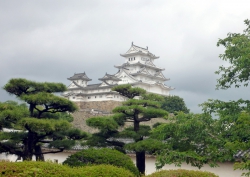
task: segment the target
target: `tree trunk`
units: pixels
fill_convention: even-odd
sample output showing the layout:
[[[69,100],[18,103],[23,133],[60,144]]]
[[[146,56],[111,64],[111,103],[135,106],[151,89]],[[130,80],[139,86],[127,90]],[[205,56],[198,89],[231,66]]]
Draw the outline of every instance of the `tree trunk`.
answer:
[[[30,104],[29,108],[30,116],[31,117],[33,117],[35,105],[34,104]]]
[[[36,161],[45,161],[44,156],[42,153],[42,151],[41,146],[35,146],[35,151]]]
[[[25,138],[25,140],[23,142],[24,147],[22,148],[24,149],[23,154],[22,156],[23,160],[27,160],[28,161],[32,160],[32,159],[34,152],[35,145],[34,143],[34,139],[36,135],[33,132],[29,131],[28,132],[27,138]],[[26,129],[28,129],[27,127],[26,125]]]
[[[141,151],[143,152],[136,152],[136,165],[140,173],[141,174],[145,174],[145,151]]]
[[[134,131],[137,132],[139,131],[139,123],[141,122],[134,120]]]
[[[141,151],[143,152],[136,152],[136,166],[141,174],[145,174],[145,151]],[[139,131],[139,127],[140,123],[135,117],[134,122],[134,131],[137,132]],[[139,139],[136,139],[135,142],[142,141],[143,139],[143,137],[139,137]]]

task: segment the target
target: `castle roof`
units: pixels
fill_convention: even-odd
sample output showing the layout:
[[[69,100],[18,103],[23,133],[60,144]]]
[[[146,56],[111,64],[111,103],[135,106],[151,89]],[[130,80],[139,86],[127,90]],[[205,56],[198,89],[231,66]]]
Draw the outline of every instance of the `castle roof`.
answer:
[[[137,63],[131,63],[127,62],[122,64],[123,65],[116,65],[113,67],[120,68],[124,68],[125,67],[126,69],[126,66],[133,66],[137,65],[142,66],[149,68],[155,69],[156,70],[163,71],[166,69],[157,67],[151,62],[145,62],[145,64],[140,62],[139,60]]]
[[[104,76],[105,77],[99,78],[99,80],[104,81],[111,80],[116,81],[120,81],[122,80],[118,78],[114,75],[111,75],[106,73]]]
[[[93,79],[88,78],[85,72],[83,73],[76,73],[72,76],[69,78],[67,79],[72,81],[77,80],[83,80],[90,81]]]
[[[144,48],[134,45],[132,41],[132,44],[129,50],[124,54],[120,54],[121,56],[126,57],[132,56],[137,54],[140,55],[147,56],[151,58],[152,59],[156,59],[160,57],[156,56],[150,52],[148,51],[148,47],[146,48]]]

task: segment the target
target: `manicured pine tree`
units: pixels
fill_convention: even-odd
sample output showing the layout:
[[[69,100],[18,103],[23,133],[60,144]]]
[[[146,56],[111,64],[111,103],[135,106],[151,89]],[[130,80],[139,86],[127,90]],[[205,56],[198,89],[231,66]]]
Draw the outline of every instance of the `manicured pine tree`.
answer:
[[[86,133],[72,127],[70,123],[73,120],[69,112],[73,112],[78,109],[75,104],[68,100],[54,94],[66,91],[66,87],[60,83],[50,83],[46,82],[42,83],[31,81],[24,79],[12,79],[3,87],[9,94],[14,95],[20,100],[25,102],[26,106],[23,104],[19,105],[13,102],[0,103],[0,129],[7,128],[12,130],[10,131],[0,131],[0,151],[10,154],[14,154],[20,157],[24,160],[31,160],[34,155],[37,160],[44,160],[44,154],[61,152],[65,149],[71,148],[76,142],[76,140],[80,140],[88,136]],[[44,145],[52,149],[46,152],[41,151]]]
[[[160,108],[160,102],[164,99],[160,96],[155,94],[147,94],[145,90],[140,88],[134,88],[130,85],[126,84],[127,85],[120,85],[113,88],[112,90],[117,92],[121,95],[127,98],[127,101],[123,102],[122,106],[116,107],[113,111],[114,115],[110,117],[97,117],[89,119],[87,122],[88,125],[99,129],[101,131],[95,134],[87,144],[97,145],[95,142],[99,140],[99,146],[114,146],[122,150],[133,150],[136,154],[136,165],[140,173],[145,174],[145,152],[153,152],[162,148],[162,142],[152,139],[145,139],[145,137],[148,137],[150,133],[150,126],[140,125],[141,122],[149,121],[154,118],[165,117],[169,114]],[[117,140],[118,137],[130,138],[134,140],[134,142],[125,144]],[[117,130],[119,126],[124,126],[125,121],[126,122],[132,123],[132,127],[125,128],[119,132]]]

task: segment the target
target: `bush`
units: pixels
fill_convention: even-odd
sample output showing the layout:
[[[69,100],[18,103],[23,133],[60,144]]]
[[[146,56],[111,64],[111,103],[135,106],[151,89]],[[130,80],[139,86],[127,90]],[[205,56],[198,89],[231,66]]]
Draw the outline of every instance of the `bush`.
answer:
[[[110,165],[95,165],[93,166],[86,166],[81,168],[83,176],[90,177],[135,177],[135,175],[128,170],[127,170],[123,168]]]
[[[181,169],[177,169],[179,170],[163,170],[153,173],[152,174],[147,176],[148,177],[219,177],[213,173],[209,172],[201,171],[187,170]]]
[[[83,166],[94,164],[108,164],[113,165],[119,167],[121,167],[130,171],[137,176],[139,175],[138,169],[135,166],[130,158],[126,155],[116,150],[114,150],[107,148],[95,149],[91,148],[89,149],[83,150],[76,153],[68,157],[63,163],[68,165],[72,167]]]
[[[49,162],[40,162],[30,161],[27,161],[23,162],[0,162],[0,176],[3,177],[35,177],[33,176],[40,177],[95,177],[99,176],[106,177],[122,177],[126,176],[130,177],[134,177],[134,174],[133,174],[129,171],[125,169],[117,167],[110,165],[98,165],[94,166],[78,167],[71,168],[71,167],[65,165],[61,165]]]

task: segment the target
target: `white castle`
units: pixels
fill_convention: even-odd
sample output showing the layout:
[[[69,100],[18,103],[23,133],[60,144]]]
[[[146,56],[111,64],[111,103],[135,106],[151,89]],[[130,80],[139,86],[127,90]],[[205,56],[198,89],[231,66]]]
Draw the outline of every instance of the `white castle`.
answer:
[[[102,82],[101,83],[95,84],[88,84],[88,81],[92,80],[84,73],[77,73],[67,79],[71,81],[71,83],[68,87],[67,91],[62,95],[72,101],[82,102],[97,101],[106,101],[110,100],[117,101],[123,101],[126,99],[117,93],[111,90],[113,86],[124,84],[130,84],[134,87],[144,88],[148,93],[154,93],[165,96],[169,96],[169,91],[175,89],[164,84],[164,82],[169,80],[167,77],[166,79],[162,73],[164,68],[155,67],[154,60],[159,58],[148,51],[148,47],[144,48],[134,45],[132,41],[132,44],[130,48],[125,54],[120,55],[125,58],[125,62],[121,65],[114,66],[119,70],[116,74],[111,75],[106,73],[103,77],[98,79]]]

